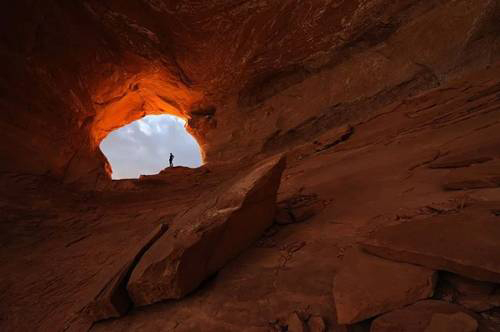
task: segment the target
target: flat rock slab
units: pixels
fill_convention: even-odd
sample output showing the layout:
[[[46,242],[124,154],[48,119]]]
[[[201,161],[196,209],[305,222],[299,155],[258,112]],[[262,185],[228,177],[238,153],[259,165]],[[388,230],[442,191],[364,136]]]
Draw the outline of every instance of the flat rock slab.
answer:
[[[164,223],[158,226],[134,248],[130,252],[130,258],[125,261],[117,271],[116,273],[111,276],[109,280],[84,309],[84,314],[90,321],[97,321],[109,318],[113,318],[121,316],[127,312],[132,303],[128,295],[126,288],[129,276],[131,275],[132,270],[144,253],[150,248],[152,244],[164,234],[168,228]]]
[[[472,165],[468,167],[451,170],[443,184],[443,189],[448,191],[465,190],[489,188],[495,188],[500,186],[500,160],[496,159],[495,160],[486,162],[481,164]]]
[[[356,249],[350,249],[344,258],[343,266],[335,278],[333,290],[337,314],[338,324],[352,324],[401,307],[432,296],[436,280],[436,273],[426,268],[409,264],[390,261],[364,253]]]
[[[170,231],[163,236],[148,250],[132,273],[127,289],[135,305],[145,305],[167,299],[179,299],[195,289],[204,280],[215,273],[229,261],[260,237],[265,230],[272,225],[276,208],[276,197],[285,163],[284,157],[280,156],[264,162],[247,174],[233,180],[230,184],[221,186],[218,191],[200,199],[201,203],[175,218]]]
[[[402,332],[419,332],[438,331],[434,329],[443,324],[447,326],[453,325],[454,316],[448,316],[461,313],[467,317],[466,321],[472,325],[476,320],[476,328],[478,316],[464,308],[458,305],[436,300],[424,300],[404,308],[393,311],[376,318],[372,323],[370,332],[391,332],[395,331]],[[435,314],[443,314],[447,317],[436,317]],[[457,318],[465,321],[462,315]],[[436,321],[431,325],[432,320]],[[433,328],[430,330],[426,329]],[[443,332],[448,330],[443,330]]]
[[[478,328],[478,323],[475,319],[468,315],[462,312],[451,314],[447,314],[437,313],[433,315],[430,323],[424,332],[476,332]]]
[[[469,208],[460,213],[449,215],[442,215],[423,220],[415,220],[396,225],[386,227],[378,230],[371,234],[369,238],[362,241],[361,246],[370,253],[389,259],[421,265],[432,269],[453,272],[477,280],[500,283],[500,220],[487,209]]]
[[[474,295],[458,296],[456,302],[465,307],[473,311],[478,312],[484,312],[496,308],[500,307],[500,291],[499,293],[488,295]]]
[[[428,164],[428,167],[432,169],[448,169],[468,167],[489,162],[500,156],[500,152],[498,148],[498,142],[495,137],[491,137],[479,145],[474,142],[469,142],[470,146],[466,147],[461,151],[457,151],[448,155],[445,155]]]

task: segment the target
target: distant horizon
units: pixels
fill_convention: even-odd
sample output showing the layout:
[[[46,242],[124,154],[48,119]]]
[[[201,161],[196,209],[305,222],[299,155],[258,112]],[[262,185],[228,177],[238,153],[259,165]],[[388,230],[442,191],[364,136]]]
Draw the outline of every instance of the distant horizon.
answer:
[[[174,156],[173,166],[184,166],[194,168],[201,166],[201,155],[198,143],[185,129],[185,121],[178,117],[170,115],[151,115],[135,121],[110,133],[100,144],[101,150],[112,166],[112,179],[120,179],[137,178],[141,175],[149,175],[156,174],[169,166],[169,156],[172,152]]]

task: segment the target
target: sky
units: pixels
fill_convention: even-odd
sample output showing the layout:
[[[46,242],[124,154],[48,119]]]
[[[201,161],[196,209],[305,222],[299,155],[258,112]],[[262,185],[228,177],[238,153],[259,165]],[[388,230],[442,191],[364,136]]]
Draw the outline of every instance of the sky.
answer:
[[[202,163],[198,142],[184,129],[185,121],[180,118],[169,115],[152,115],[133,122],[110,133],[101,143],[100,148],[110,163],[113,171],[112,179],[137,178],[141,175],[147,175],[156,174],[169,165],[169,152],[174,153],[174,166],[200,167]]]

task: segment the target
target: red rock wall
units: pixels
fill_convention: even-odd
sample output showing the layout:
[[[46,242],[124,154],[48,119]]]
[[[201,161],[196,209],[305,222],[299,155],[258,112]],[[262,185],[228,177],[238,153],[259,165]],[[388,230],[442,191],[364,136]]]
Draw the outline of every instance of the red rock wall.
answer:
[[[482,0],[440,1],[390,0],[354,1],[290,1],[265,3],[260,1],[186,1],[182,2],[105,0],[36,2],[26,0],[13,2],[1,19],[0,70],[0,127],[5,136],[0,144],[1,172],[49,173],[68,182],[80,181],[94,186],[99,179],[109,180],[106,161],[98,147],[99,142],[111,131],[147,114],[171,113],[188,118],[190,130],[200,142],[207,162],[212,163],[271,153],[311,139],[326,129],[363,117],[374,109],[419,91],[437,86],[468,71],[486,67],[497,60],[500,54],[498,1]]]

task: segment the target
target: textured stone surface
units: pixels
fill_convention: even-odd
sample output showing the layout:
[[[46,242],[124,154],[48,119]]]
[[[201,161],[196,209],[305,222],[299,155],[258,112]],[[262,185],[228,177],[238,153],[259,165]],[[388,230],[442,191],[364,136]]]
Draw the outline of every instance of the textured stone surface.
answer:
[[[155,242],[142,258],[131,275],[127,288],[135,305],[146,305],[166,299],[178,299],[192,291],[204,280],[216,272],[258,238],[272,223],[274,218],[277,192],[285,165],[285,157],[279,156],[258,165],[249,173],[237,179],[229,186],[223,186],[220,191],[203,198],[200,204],[191,208],[176,219],[171,231]]]
[[[464,213],[439,216],[407,223],[386,227],[375,232],[361,245],[368,251],[379,256],[429,267],[433,269],[449,271],[474,279],[493,282],[500,282],[500,243],[498,239],[500,235],[500,224],[497,219],[489,210],[477,209],[465,209]]]
[[[322,317],[320,316],[311,316],[308,321],[307,324],[309,331],[310,332],[325,332],[326,330],[326,326],[324,321]]]
[[[190,129],[202,145],[206,160],[235,159],[243,152],[256,155],[264,147],[270,150],[297,140],[310,125],[321,131],[343,122],[345,106],[375,97],[374,103],[384,103],[418,90],[436,86],[463,72],[485,67],[498,59],[498,3],[489,0],[427,1],[406,0],[399,2],[383,0],[339,2],[327,1],[308,3],[297,0],[283,3],[256,1],[184,1],[180,2],[115,0],[62,3],[52,0],[43,5],[23,0],[16,2],[2,20],[1,30],[13,32],[3,37],[2,58],[6,65],[1,69],[2,86],[10,88],[2,96],[2,131],[7,133],[2,141],[2,171],[20,171],[39,174],[50,173],[69,182],[79,181],[92,185],[108,178],[109,168],[98,148],[99,142],[112,130],[148,114],[175,114],[188,119]],[[239,116],[238,109],[258,110],[260,121],[249,121],[253,116]],[[304,110],[287,117],[289,106],[278,107],[282,103]],[[17,140],[22,135],[37,138],[32,140]],[[295,86],[300,86],[302,98],[298,99]],[[34,17],[30,22],[24,22],[25,14]],[[278,100],[268,103],[275,95],[281,95]],[[262,143],[255,144],[256,136]],[[55,144],[61,148],[50,149]]]
[[[132,304],[126,289],[129,277],[142,256],[168,229],[167,225],[161,224],[154,229],[137,247],[131,250],[127,249],[130,253],[130,257],[106,283],[104,287],[100,290],[93,300],[85,307],[85,316],[92,321],[97,321],[109,318],[118,317],[126,313]]]
[[[294,332],[305,332],[307,331],[307,327],[305,323],[302,320],[297,313],[293,313],[288,317],[287,322],[287,331]]]
[[[463,295],[458,297],[456,301],[459,304],[470,310],[477,312],[484,312],[496,308],[500,307],[500,293],[495,294],[491,294],[485,295],[481,294],[475,295]]]
[[[390,261],[366,254],[354,249],[348,252],[344,258],[343,266],[334,279],[333,293],[337,314],[337,321],[341,324],[352,324],[404,306],[432,296],[437,276],[434,271],[414,265]]]
[[[470,316],[462,312],[458,312],[453,314],[447,314],[437,313],[432,316],[431,321],[427,327],[424,332],[477,332],[478,324],[476,320]]]
[[[94,323],[93,331],[185,330],[241,330],[258,331],[268,327],[269,322],[305,307],[324,317],[329,329],[338,329],[332,292],[332,282],[341,265],[345,250],[375,229],[395,223],[418,221],[432,216],[468,214],[467,210],[481,203],[498,201],[497,189],[450,192],[441,190],[450,173],[466,169],[430,169],[426,165],[449,155],[469,156],[480,147],[492,147],[499,139],[496,93],[486,95],[498,82],[498,68],[493,68],[475,74],[389,106],[373,106],[374,114],[363,121],[350,123],[356,130],[345,142],[318,153],[312,140],[300,146],[287,145],[289,157],[277,201],[306,201],[315,214],[305,221],[275,228],[223,268],[206,285],[181,301],[170,301],[136,309],[119,319]],[[247,160],[210,163],[184,176],[170,169],[153,179],[113,181],[100,192],[81,193],[73,188],[66,189],[57,182],[27,174],[15,176],[1,172],[2,213],[0,258],[2,302],[1,330],[32,330],[33,325],[49,331],[81,326],[75,316],[109,279],[124,260],[124,249],[139,243],[159,223],[171,223],[176,215],[195,205],[199,195],[217,191],[218,186],[248,170]],[[483,212],[494,217],[499,204],[490,204]],[[351,115],[354,105],[344,110]],[[358,328],[364,332],[368,329],[364,324]]]
[[[397,223],[418,221],[434,215],[461,214],[479,202],[499,200],[498,188],[455,187],[454,191],[445,191],[444,184],[484,178],[477,167],[490,167],[499,157],[500,28],[498,0],[379,0],[357,1],[125,0],[44,1],[20,0],[4,4],[0,17],[0,331],[82,331],[90,326],[79,318],[85,306],[130,257],[124,248],[134,248],[158,225],[172,220],[235,176],[248,172],[251,165],[272,155],[287,152],[289,162],[282,179],[277,202],[305,201],[305,205],[291,205],[299,222],[274,227],[187,298],[134,309],[123,318],[95,323],[92,331],[263,331],[277,318],[285,319],[290,312],[305,310],[323,317],[329,329],[338,330],[331,288],[346,249],[377,228]],[[110,131],[147,114],[176,114],[188,120],[187,128],[201,144],[205,166],[191,172],[166,170],[163,174],[138,180],[110,181],[106,160],[99,150],[99,141]],[[344,329],[367,332],[367,323]],[[481,314],[493,323],[496,315],[492,312]],[[498,206],[486,212],[498,217]]]
[[[422,332],[426,331],[436,314],[447,315],[447,319],[452,315],[459,313],[466,315],[474,322],[478,317],[463,307],[445,302],[432,300],[424,300],[416,303],[410,306],[382,315],[374,320],[371,327],[371,332],[386,332],[393,331],[416,332]]]
[[[480,281],[475,280],[463,277],[455,274],[447,273],[441,273],[439,278],[448,283],[461,295],[488,295],[493,293],[496,287],[497,287],[495,283]]]

